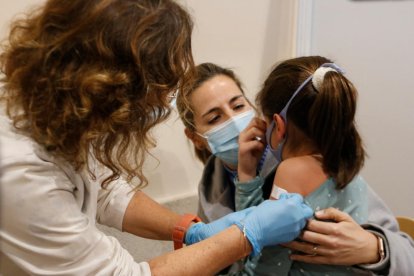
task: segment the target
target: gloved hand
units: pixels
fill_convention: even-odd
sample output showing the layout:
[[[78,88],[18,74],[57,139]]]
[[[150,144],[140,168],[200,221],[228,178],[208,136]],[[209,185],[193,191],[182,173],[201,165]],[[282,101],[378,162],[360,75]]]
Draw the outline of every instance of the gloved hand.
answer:
[[[185,235],[185,244],[190,245],[198,242],[208,238],[224,230],[232,225],[237,224],[235,223],[242,220],[256,207],[252,207],[236,212],[231,213],[219,219],[214,221],[207,224],[200,222],[192,225],[188,229]]]
[[[298,194],[282,194],[278,200],[266,200],[255,208],[243,219],[235,223],[243,233],[245,233],[253,248],[253,256],[259,254],[263,247],[270,245],[274,245],[291,241],[299,235],[303,227],[306,225],[307,219],[313,215],[313,210],[305,204],[304,205],[302,196]]]

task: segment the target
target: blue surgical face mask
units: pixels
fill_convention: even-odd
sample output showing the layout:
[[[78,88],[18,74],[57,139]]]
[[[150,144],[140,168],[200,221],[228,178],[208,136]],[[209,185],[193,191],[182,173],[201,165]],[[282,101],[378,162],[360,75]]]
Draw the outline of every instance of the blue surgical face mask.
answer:
[[[231,165],[236,166],[238,162],[238,150],[239,148],[238,139],[240,132],[244,130],[248,125],[255,115],[253,108],[251,110],[244,112],[233,117],[228,120],[227,121],[208,131],[203,134],[198,134],[207,140],[209,146],[212,154],[216,156],[220,159],[227,164]]]

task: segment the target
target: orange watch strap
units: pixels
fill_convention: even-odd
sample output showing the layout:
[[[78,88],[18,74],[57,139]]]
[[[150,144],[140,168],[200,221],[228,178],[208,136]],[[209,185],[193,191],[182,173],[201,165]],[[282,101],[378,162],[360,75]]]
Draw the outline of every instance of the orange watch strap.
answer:
[[[182,248],[183,246],[185,234],[188,228],[192,222],[201,222],[201,220],[198,216],[191,214],[184,214],[179,221],[174,227],[172,235],[172,239],[174,243],[174,250],[176,250]]]

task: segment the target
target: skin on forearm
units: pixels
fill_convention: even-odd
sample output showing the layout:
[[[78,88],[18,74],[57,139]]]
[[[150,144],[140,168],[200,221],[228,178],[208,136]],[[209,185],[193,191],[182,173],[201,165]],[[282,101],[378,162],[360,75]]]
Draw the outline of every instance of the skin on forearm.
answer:
[[[255,170],[250,172],[245,173],[247,172],[240,170],[238,170],[238,178],[240,182],[247,182],[255,178],[256,177],[256,173]]]
[[[142,191],[138,191],[132,198],[126,210],[123,220],[122,230],[138,236],[150,239],[167,240],[171,240],[171,237],[173,229],[180,219],[180,215],[166,208],[153,200]]]
[[[151,269],[152,275],[167,275],[171,276],[180,275],[214,275],[222,269],[242,258],[250,254],[252,248],[250,243],[236,225],[231,227],[210,238],[193,245],[174,251],[151,260],[149,262]]]

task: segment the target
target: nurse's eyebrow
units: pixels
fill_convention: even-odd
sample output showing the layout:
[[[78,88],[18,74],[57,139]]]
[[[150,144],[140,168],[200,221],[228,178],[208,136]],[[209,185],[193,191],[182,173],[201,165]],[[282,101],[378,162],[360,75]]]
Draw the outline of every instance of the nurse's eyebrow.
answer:
[[[221,109],[217,107],[214,107],[212,108],[202,115],[202,117],[204,117],[210,114],[211,113],[215,112]],[[233,97],[229,100],[229,104],[231,104],[237,100],[238,99],[245,96],[242,95],[238,95]]]
[[[231,104],[237,100],[238,99],[244,96],[242,95],[238,95],[230,99],[229,104]]]

